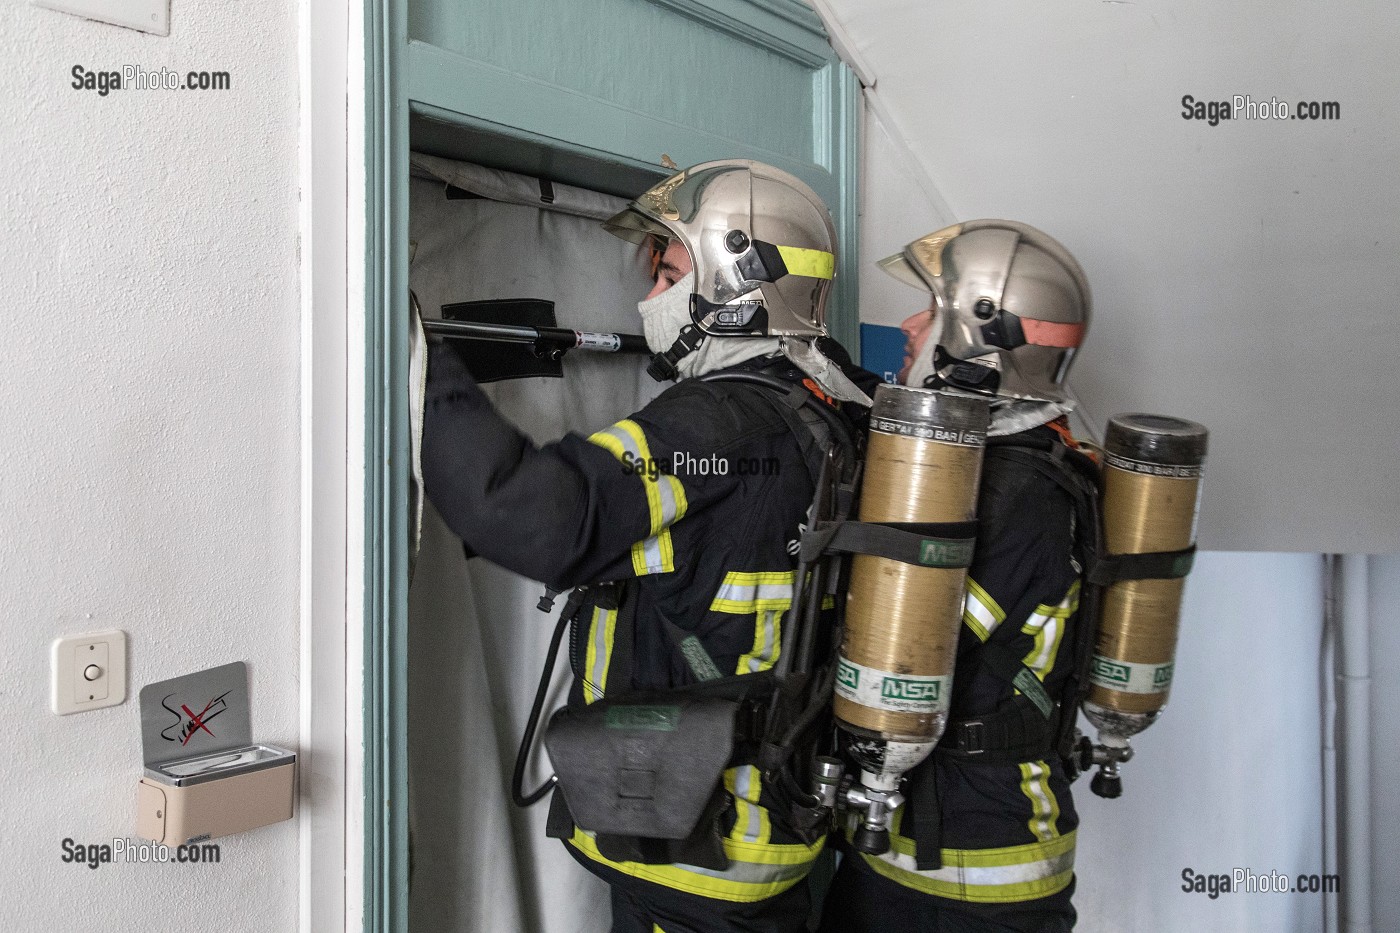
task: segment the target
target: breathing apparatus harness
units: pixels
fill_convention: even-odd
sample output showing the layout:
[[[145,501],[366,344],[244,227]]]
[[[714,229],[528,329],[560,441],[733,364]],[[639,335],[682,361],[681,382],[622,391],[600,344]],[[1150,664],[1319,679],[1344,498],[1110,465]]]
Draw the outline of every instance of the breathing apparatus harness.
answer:
[[[548,834],[569,837],[575,824],[593,831],[599,851],[608,858],[654,864],[683,863],[722,871],[729,864],[714,826],[727,801],[720,777],[725,768],[752,763],[762,771],[767,794],[780,803],[772,815],[796,837],[812,844],[824,835],[829,814],[816,808],[808,787],[809,762],[824,738],[834,669],[823,632],[822,603],[841,570],[804,547],[799,557],[793,599],[782,626],[782,643],[773,670],[721,677],[694,638],[663,620],[668,637],[688,663],[697,682],[683,687],[612,694],[585,705],[572,703],[553,713],[544,739],[558,773],[530,792],[522,784],[564,635],[571,630],[570,652],[574,670],[580,671],[590,605],[618,612],[609,669],[609,682],[630,683],[633,664],[631,638],[636,581],[580,587],[570,593],[556,625],[514,767],[511,797],[518,806],[531,806],[560,784],[566,793],[553,795]],[[798,441],[815,486],[808,522],[815,528],[850,514],[860,451],[848,417],[801,382],[779,377],[765,367],[788,367],[787,360],[763,360],[697,377],[730,391],[759,394],[778,413]],[[537,608],[549,612],[560,591],[548,590]],[[837,627],[842,606],[836,601]]]

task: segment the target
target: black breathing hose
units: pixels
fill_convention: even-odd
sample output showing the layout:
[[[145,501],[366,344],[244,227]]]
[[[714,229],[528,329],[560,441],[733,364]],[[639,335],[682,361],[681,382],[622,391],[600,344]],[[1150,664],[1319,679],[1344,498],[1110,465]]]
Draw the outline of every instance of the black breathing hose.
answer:
[[[552,637],[541,676],[515,761],[511,787],[512,799],[516,806],[523,808],[531,806],[544,797],[547,792],[557,784],[557,776],[552,775],[538,788],[530,794],[525,794],[523,788],[525,773],[539,720],[548,691],[563,636],[572,620],[573,612],[562,611]]]

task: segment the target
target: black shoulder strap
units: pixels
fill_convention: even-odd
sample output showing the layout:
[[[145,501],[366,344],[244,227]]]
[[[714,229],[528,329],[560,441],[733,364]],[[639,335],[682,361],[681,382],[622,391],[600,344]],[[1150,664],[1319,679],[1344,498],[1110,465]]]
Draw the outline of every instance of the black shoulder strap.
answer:
[[[820,418],[807,410],[806,399],[811,393],[801,384],[790,384],[786,393],[780,394],[777,389],[752,383],[736,382],[722,382],[727,391],[752,393],[761,398],[775,411],[788,427],[801,452],[811,478],[815,482],[820,471],[821,461],[832,442],[830,431]]]
[[[756,360],[746,364],[700,376],[700,380],[713,386],[753,393],[774,409],[788,427],[799,446],[813,482],[817,481],[826,452],[834,446],[851,451],[842,467],[844,480],[856,469],[856,446],[853,434],[855,426],[842,409],[827,406],[802,384],[774,374],[771,361]]]
[[[1069,672],[1056,704],[1033,673],[1003,645],[991,641],[983,646],[982,660],[992,674],[1022,692],[994,714],[949,723],[936,753],[995,765],[1034,759],[1069,748],[1096,635],[1097,600],[1088,590],[1096,589],[1082,576],[1080,604],[1069,650]],[[1074,511],[1074,557],[1082,571],[1095,565],[1101,547],[1096,467],[1087,457],[1073,452],[1057,440],[1017,436],[989,438],[985,456],[1021,464],[1050,480],[1070,497]],[[935,768],[925,767],[912,772],[902,830],[915,844],[914,856],[918,870],[941,869],[941,812]]]

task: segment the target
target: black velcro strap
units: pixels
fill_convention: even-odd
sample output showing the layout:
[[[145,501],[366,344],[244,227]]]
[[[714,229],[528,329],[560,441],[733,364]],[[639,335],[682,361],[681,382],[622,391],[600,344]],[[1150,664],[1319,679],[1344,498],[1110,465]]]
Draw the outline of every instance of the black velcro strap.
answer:
[[[921,871],[942,869],[941,857],[942,841],[941,806],[938,782],[938,769],[927,764],[909,771],[905,785],[906,803],[901,825],[901,834],[913,841],[915,846],[914,853],[917,869]]]
[[[841,522],[820,522],[802,537],[801,560],[810,561],[828,553],[852,553],[883,557],[914,565],[948,569],[968,567],[972,561],[977,525],[976,521],[953,523],[877,523],[845,521]]]
[[[1094,584],[1104,586],[1123,581],[1146,579],[1178,579],[1186,576],[1192,568],[1197,547],[1193,545],[1179,551],[1108,555],[1101,556],[1089,573],[1089,581]]]

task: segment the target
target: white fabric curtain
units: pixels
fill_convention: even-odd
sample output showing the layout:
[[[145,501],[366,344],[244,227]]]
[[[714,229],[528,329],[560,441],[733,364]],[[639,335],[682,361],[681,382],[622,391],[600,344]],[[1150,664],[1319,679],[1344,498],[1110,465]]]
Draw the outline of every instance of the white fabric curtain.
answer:
[[[513,807],[509,792],[512,765],[562,597],[548,616],[535,608],[543,587],[478,559],[465,561],[460,543],[428,505],[410,594],[409,669],[409,764],[411,844],[410,929],[417,933],[598,933],[609,928],[607,888],[571,860],[559,842],[544,836],[547,799],[526,812]],[[558,325],[598,331],[642,332],[635,304],[648,289],[647,262],[638,248],[604,233],[597,222],[624,207],[618,198],[555,184],[552,204],[542,201],[539,180],[416,154],[410,188],[411,285],[427,318],[438,317],[442,304],[483,299],[533,298],[554,301]],[[551,442],[569,431],[592,433],[638,409],[662,389],[644,374],[644,357],[574,352],[563,360],[564,377],[507,380],[484,387],[499,411],[537,443]],[[568,661],[561,656],[547,713],[563,703]],[[541,748],[525,783],[532,790],[552,772]],[[446,182],[484,198],[446,199]]]

